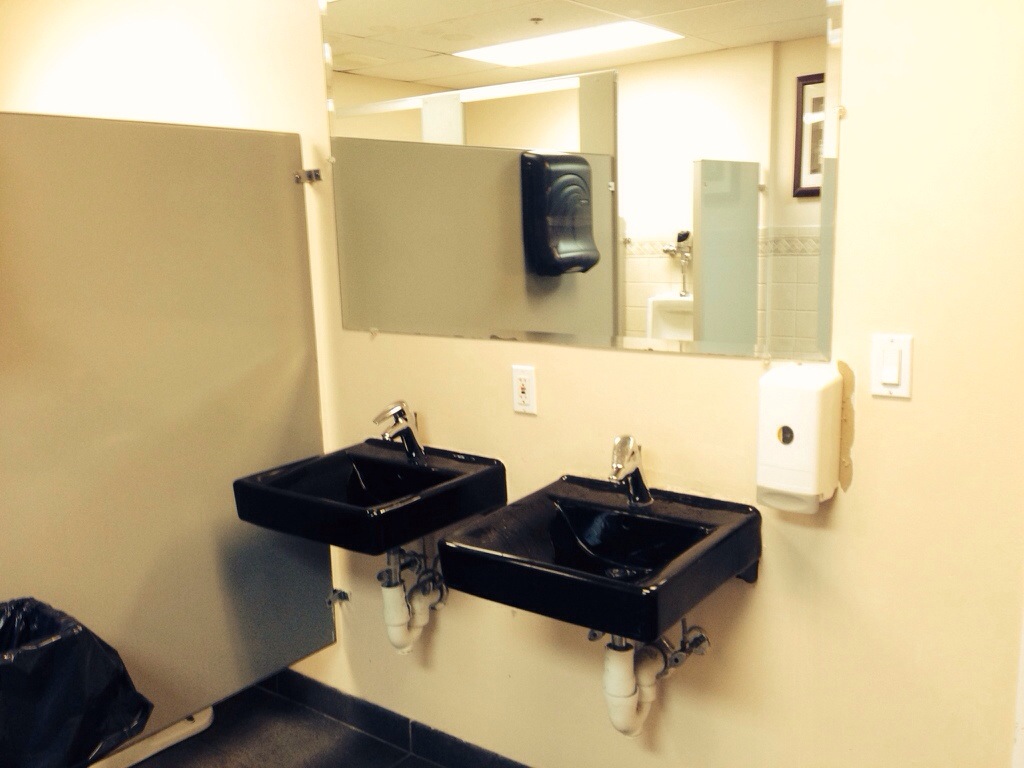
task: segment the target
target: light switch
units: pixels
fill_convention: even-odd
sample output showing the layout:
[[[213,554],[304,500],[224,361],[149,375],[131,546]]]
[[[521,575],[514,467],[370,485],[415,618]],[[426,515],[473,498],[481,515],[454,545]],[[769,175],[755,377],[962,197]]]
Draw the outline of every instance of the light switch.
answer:
[[[882,351],[882,361],[880,383],[887,386],[898,386],[900,382],[901,364],[902,350],[897,346],[886,342]]]
[[[873,334],[872,339],[872,357],[871,391],[874,396],[910,398],[910,384],[912,337],[908,334]]]

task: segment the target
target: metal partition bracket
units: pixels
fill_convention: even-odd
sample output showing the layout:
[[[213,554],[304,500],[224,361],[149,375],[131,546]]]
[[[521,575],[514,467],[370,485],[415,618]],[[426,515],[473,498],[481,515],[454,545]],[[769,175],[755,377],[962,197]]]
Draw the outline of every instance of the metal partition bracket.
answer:
[[[322,181],[322,177],[320,169],[316,168],[314,169],[307,169],[294,174],[294,179],[295,183],[310,183]]]
[[[328,606],[332,606],[336,604],[349,601],[351,597],[349,593],[340,589],[334,589],[326,600]]]

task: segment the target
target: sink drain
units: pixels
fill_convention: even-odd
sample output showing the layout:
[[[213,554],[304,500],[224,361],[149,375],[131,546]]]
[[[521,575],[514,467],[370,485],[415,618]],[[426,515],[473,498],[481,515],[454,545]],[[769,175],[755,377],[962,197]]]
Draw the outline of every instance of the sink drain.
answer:
[[[627,580],[634,579],[642,573],[638,570],[626,567],[610,567],[605,569],[605,575],[610,578],[621,580]]]

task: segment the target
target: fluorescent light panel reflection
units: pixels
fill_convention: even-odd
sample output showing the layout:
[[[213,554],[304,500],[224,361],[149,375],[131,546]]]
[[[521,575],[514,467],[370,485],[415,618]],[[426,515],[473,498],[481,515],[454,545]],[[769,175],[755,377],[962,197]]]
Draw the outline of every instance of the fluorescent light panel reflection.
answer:
[[[453,55],[503,66],[523,66],[582,57],[681,39],[681,35],[660,28],[634,21],[623,21],[604,25],[484,47],[455,53]]]

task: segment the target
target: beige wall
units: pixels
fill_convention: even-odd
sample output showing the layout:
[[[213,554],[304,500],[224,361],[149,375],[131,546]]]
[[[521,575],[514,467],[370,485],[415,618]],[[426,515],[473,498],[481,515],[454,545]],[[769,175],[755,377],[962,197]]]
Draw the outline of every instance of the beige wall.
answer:
[[[427,85],[365,76],[342,72],[330,72],[327,79],[337,108],[341,108],[380,101],[384,101],[442,92],[447,89]]]
[[[667,683],[645,735],[628,741],[608,725],[600,692],[601,650],[578,629],[455,593],[422,644],[408,657],[397,656],[385,641],[373,560],[336,551],[336,581],[354,595],[339,612],[339,644],[298,667],[326,682],[539,768],[628,765],[643,768],[770,766],[1006,766],[1011,755],[1022,595],[1022,518],[1014,484],[1024,447],[1017,404],[1022,365],[1015,350],[1024,328],[1019,296],[1024,274],[1018,227],[1024,115],[1010,96],[1024,90],[1024,52],[1016,38],[1024,8],[1017,0],[1000,0],[963,9],[929,3],[861,0],[845,9],[844,106],[836,269],[834,356],[850,365],[855,378],[852,483],[818,518],[793,518],[765,509],[763,572],[758,584],[728,583],[689,616],[710,631],[713,653],[690,661]],[[319,211],[327,183],[308,192],[328,445],[345,445],[373,433],[372,416],[382,404],[401,395],[420,411],[427,443],[497,456],[508,464],[511,496],[522,495],[567,471],[598,475],[606,471],[612,435],[631,431],[643,442],[650,484],[745,502],[754,497],[757,361],[584,350],[524,344],[339,333],[332,225]],[[0,107],[302,131],[309,164],[323,158],[328,134],[320,109],[323,82],[315,4],[262,0],[246,5],[256,39],[235,35],[237,19],[226,3],[180,2],[52,2],[0,4]],[[150,56],[148,88],[161,83],[159,103],[137,98],[126,67],[101,66],[93,54],[55,67],[99,15],[110,30],[117,20],[167,14],[205,45],[205,71],[184,70],[179,55]],[[874,400],[868,392],[870,334],[879,330],[915,333],[914,396],[910,401]],[[508,400],[511,363],[536,365],[540,415],[513,416]],[[252,62],[264,45],[272,51],[266,69]],[[115,50],[133,45],[114,35]],[[276,70],[303,84],[281,82]]]
[[[621,67],[618,80],[619,215],[625,222],[625,234],[633,239],[668,238],[670,243],[679,229],[692,229],[693,202],[693,162],[698,159],[730,160],[759,163],[763,171],[770,164],[773,84],[773,45],[761,45]]]
[[[1022,365],[1013,350],[1024,328],[1019,300],[1024,268],[1015,221],[1024,160],[1016,148],[1024,117],[1005,96],[1020,91],[1024,60],[1014,32],[1024,21],[1024,6],[1007,0],[972,9],[971,15],[929,3],[863,0],[846,8],[843,128],[837,239],[834,356],[850,365],[855,379],[852,483],[818,518],[795,518],[765,509],[763,574],[757,585],[728,584],[691,615],[712,633],[713,654],[689,662],[666,684],[648,732],[631,742],[608,725],[600,692],[601,652],[580,630],[455,593],[424,645],[406,659],[395,655],[385,642],[372,577],[376,563],[337,553],[338,577],[356,596],[339,617],[340,646],[299,667],[325,681],[534,766],[700,766],[1006,766],[1011,757],[1021,606],[1022,517],[1012,482],[1024,447],[1016,404]],[[346,404],[332,436],[339,445],[370,435],[373,410],[392,397],[407,397],[423,415],[427,442],[498,456],[508,464],[511,496],[522,495],[564,471],[603,474],[612,435],[631,430],[643,443],[651,483],[741,501],[754,500],[756,384],[763,367],[757,361],[687,357],[345,333],[341,360],[357,362],[336,391]],[[914,396],[910,401],[874,400],[868,387],[870,334],[879,330],[915,333]],[[534,418],[513,415],[507,402],[510,364],[536,365],[540,414]]]
[[[343,72],[329,72],[328,79],[329,93],[338,112],[348,107],[381,101],[386,101],[440,92],[446,89],[425,85],[350,74]],[[418,108],[394,112],[351,116],[333,116],[331,130],[332,135],[359,138],[374,138],[407,141],[421,141],[421,110]]]
[[[574,89],[466,103],[464,107],[466,130],[466,144],[493,147],[510,147],[539,150],[580,151],[580,122],[578,89]]]
[[[579,150],[579,101],[577,89],[573,89],[476,101],[464,103],[462,108],[465,127],[465,144],[475,146],[575,151]],[[332,135],[354,138],[368,138],[407,141],[422,141],[421,111],[418,107],[405,110],[362,115],[336,115],[332,122]],[[350,107],[440,92],[444,89],[403,82],[335,72],[330,76],[331,91],[338,113]]]

